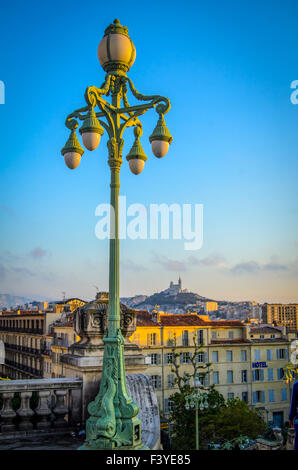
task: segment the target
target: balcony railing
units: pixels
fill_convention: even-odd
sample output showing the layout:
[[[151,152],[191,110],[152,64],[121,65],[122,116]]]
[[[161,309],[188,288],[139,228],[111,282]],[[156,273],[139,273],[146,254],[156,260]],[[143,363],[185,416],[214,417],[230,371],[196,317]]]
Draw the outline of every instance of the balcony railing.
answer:
[[[18,363],[14,361],[10,360],[6,358],[5,361],[5,365],[6,365],[13,368],[25,373],[31,375],[35,377],[42,377],[42,370],[37,369],[27,365]]]
[[[44,333],[43,329],[41,328],[27,328],[21,327],[23,328],[18,327],[6,326],[0,326],[0,331],[16,332],[21,333],[33,334],[43,335]]]
[[[6,381],[0,382],[0,401],[2,401],[2,408],[0,412],[0,439],[9,439],[12,435],[15,437],[32,433],[49,432],[52,430],[63,429],[76,423],[81,422],[82,414],[82,379],[78,378],[61,378],[59,379],[39,379]]]
[[[6,349],[7,349],[24,352],[35,355],[39,355],[41,352],[41,350],[40,349],[24,346],[12,344],[5,342],[4,344]]]

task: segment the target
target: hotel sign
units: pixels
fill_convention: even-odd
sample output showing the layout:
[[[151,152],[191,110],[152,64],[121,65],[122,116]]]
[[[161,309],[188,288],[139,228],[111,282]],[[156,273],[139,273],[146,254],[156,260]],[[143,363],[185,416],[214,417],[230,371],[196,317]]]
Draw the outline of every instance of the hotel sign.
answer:
[[[253,368],[264,368],[268,367],[266,362],[253,362],[252,365]]]

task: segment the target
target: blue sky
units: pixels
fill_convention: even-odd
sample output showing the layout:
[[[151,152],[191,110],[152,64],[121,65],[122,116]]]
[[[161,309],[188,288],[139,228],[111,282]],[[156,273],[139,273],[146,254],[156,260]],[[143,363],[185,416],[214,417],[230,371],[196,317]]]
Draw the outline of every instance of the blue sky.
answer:
[[[109,201],[109,171],[105,136],[96,152],[85,152],[78,170],[69,171],[59,153],[67,138],[64,122],[68,113],[84,105],[84,91],[87,85],[101,85],[105,75],[97,59],[97,47],[105,29],[116,17],[128,28],[137,50],[137,57],[129,75],[141,93],[167,95],[173,105],[165,120],[175,140],[167,156],[161,160],[153,157],[148,139],[156,123],[156,113],[151,111],[144,118],[143,148],[149,157],[141,176],[131,175],[125,158],[121,171],[121,194],[127,196],[127,203],[200,203],[204,205],[204,245],[198,252],[186,252],[182,240],[124,240],[121,245],[121,295],[149,294],[167,287],[170,280],[182,275],[184,286],[195,292],[217,299],[297,302],[298,259],[297,204],[298,107],[290,102],[290,83],[298,78],[297,40],[298,4],[293,0],[232,1],[227,0],[183,2],[163,1],[139,2],[137,6],[116,0],[111,4],[90,0],[85,4],[76,0],[11,2],[1,6],[0,78],[5,84],[5,104],[0,106],[1,139],[0,144],[1,195],[0,200],[0,292],[38,297],[60,298],[64,290],[69,297],[93,298],[96,286],[102,291],[108,289],[108,242],[96,239],[94,231],[98,219],[94,216],[96,205]],[[132,143],[132,131],[127,129],[124,157],[128,152]]]

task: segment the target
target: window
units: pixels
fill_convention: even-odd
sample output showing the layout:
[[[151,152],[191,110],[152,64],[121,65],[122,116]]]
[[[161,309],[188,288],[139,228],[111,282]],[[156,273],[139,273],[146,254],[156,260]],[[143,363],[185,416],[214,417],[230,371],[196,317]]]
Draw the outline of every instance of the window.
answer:
[[[184,346],[188,346],[189,344],[189,337],[188,332],[186,329],[184,332],[183,330],[182,337],[182,345]]]
[[[175,384],[174,374],[169,374],[167,377],[168,388],[173,388]]]
[[[213,351],[212,354],[212,362],[218,362],[218,351]]]
[[[150,382],[153,388],[156,389],[160,389],[161,387],[161,376],[157,375],[152,375],[150,378]]]
[[[196,357],[196,362],[199,363],[204,363],[205,361],[205,353],[203,352],[199,352]]]
[[[241,377],[242,383],[246,383],[247,381],[247,370],[242,370],[241,373]]]
[[[277,371],[277,376],[278,380],[279,380],[283,379],[284,373],[284,372],[283,368],[278,368]]]
[[[260,335],[260,339],[264,339],[266,337],[263,335],[264,334]]]
[[[277,355],[277,359],[279,360],[287,358],[286,357],[286,350],[284,349],[277,349],[276,351]]]
[[[274,394],[274,390],[269,390],[269,403],[271,403],[275,401]]]
[[[248,392],[242,392],[242,401],[247,402],[248,402]]]
[[[228,337],[229,339],[233,339],[234,337],[234,332],[233,331],[229,331],[228,333]]]
[[[156,333],[152,333],[147,335],[147,342],[148,346],[152,345],[156,345],[157,344],[156,337],[157,336]]]
[[[257,403],[264,403],[265,401],[265,392],[263,391],[256,391],[254,392],[253,393],[253,400],[254,404]]]
[[[226,358],[227,362],[232,362],[233,360],[233,356],[232,351],[228,350],[227,352],[226,350]]]
[[[165,401],[165,413],[168,414],[172,412],[173,408],[173,401],[169,400],[171,399],[166,398]]]
[[[254,360],[256,361],[260,361],[260,350],[255,350],[254,353]]]
[[[263,381],[264,379],[264,370],[262,369],[256,369],[254,370],[253,371],[253,381]]]
[[[267,352],[267,361],[269,361],[273,360],[273,351],[270,349],[268,349]]]
[[[174,345],[176,341],[175,341],[176,339],[173,331],[168,331],[168,338],[167,342],[168,346],[170,346]]]
[[[228,393],[227,396],[228,399],[234,399],[234,393]]]
[[[173,353],[166,353],[165,356],[165,364],[172,364],[173,362]]]
[[[215,340],[217,336],[216,331],[212,331],[212,339]]]
[[[287,389],[285,388],[284,387],[281,391],[281,401],[287,401]]]
[[[155,365],[160,364],[160,354],[153,353],[155,354],[150,354],[148,355],[149,359],[150,362],[148,362],[152,365]]]
[[[233,372],[232,370],[228,370],[227,373],[227,382],[229,383],[233,383]]]
[[[270,336],[272,339],[275,338],[275,334],[271,334]]]
[[[247,351],[245,350],[241,350],[241,361],[247,361]]]
[[[197,342],[200,346],[201,345],[204,343],[203,334],[203,330],[198,330],[197,333]]]
[[[213,372],[213,384],[219,384],[219,372]]]
[[[268,373],[268,381],[270,381],[274,380],[274,375],[273,368],[269,368],[267,369]]]
[[[180,363],[182,364],[186,364],[190,363],[190,359],[191,357],[189,352],[184,352],[180,354]]]

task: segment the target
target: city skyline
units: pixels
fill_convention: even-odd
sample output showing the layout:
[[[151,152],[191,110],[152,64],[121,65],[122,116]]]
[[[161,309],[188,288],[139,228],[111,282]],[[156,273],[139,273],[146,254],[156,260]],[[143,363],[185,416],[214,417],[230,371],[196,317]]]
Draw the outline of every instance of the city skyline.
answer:
[[[2,9],[6,19],[0,34],[9,39],[9,48],[0,50],[1,79],[5,84],[5,104],[0,106],[0,121],[2,131],[0,165],[2,188],[0,203],[0,293],[35,297],[60,298],[63,290],[67,297],[93,298],[97,290],[108,291],[108,240],[98,240],[95,235],[97,205],[110,202],[106,136],[94,153],[85,152],[78,170],[69,171],[60,153],[67,137],[64,122],[67,111],[84,105],[83,96],[86,86],[102,84],[105,74],[97,59],[96,49],[106,27],[117,17],[127,27],[136,47],[136,61],[128,75],[145,94],[157,93],[169,96],[173,107],[165,118],[174,140],[167,155],[159,162],[152,154],[148,138],[156,123],[155,115],[144,117],[144,134],[141,141],[148,158],[141,176],[131,175],[125,158],[133,141],[133,132],[129,133],[124,149],[120,193],[126,197],[129,204],[204,204],[204,244],[199,251],[184,251],[183,240],[120,240],[120,293],[122,297],[159,292],[181,273],[185,287],[203,296],[220,300],[250,300],[281,303],[297,302],[298,261],[297,198],[298,106],[291,104],[291,82],[297,78],[296,51],[298,5],[276,1],[267,9],[265,2],[214,2],[213,6],[204,2],[189,2],[189,7],[182,11],[170,7],[171,2],[153,3],[149,12],[143,4],[134,12],[128,12],[118,0],[103,11],[91,0],[86,8],[77,1],[61,4],[56,1],[36,5],[35,1],[17,2],[20,14],[13,15],[13,5],[6,4]],[[156,16],[154,4],[160,13]]]

